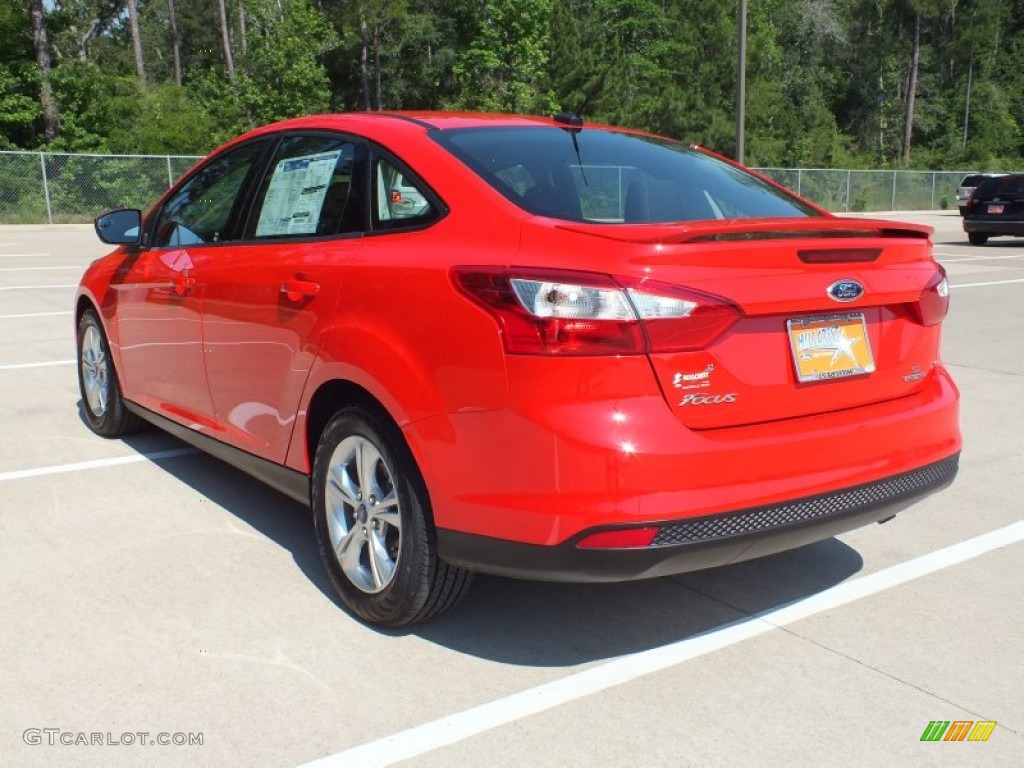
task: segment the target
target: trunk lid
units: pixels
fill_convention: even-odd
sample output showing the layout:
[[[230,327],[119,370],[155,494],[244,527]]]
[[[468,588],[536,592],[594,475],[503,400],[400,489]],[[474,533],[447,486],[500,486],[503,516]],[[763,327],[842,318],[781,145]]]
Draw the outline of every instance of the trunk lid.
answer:
[[[713,429],[827,413],[906,396],[923,386],[938,357],[939,325],[924,325],[913,310],[940,269],[931,257],[930,227],[831,217],[824,219],[718,222],[666,225],[610,226],[562,223],[562,227],[624,244],[633,275],[682,286],[728,299],[738,307],[742,317],[719,339],[700,351],[650,354],[650,362],[668,404],[680,421],[693,429]]]

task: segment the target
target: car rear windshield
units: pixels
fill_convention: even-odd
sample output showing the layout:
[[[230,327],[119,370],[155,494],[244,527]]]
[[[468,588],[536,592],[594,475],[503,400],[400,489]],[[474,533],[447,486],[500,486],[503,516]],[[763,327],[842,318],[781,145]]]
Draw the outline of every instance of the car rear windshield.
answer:
[[[975,188],[974,199],[993,198],[998,197],[1012,199],[1019,199],[1024,197],[1024,175],[1009,175],[985,179]]]
[[[670,222],[698,220],[821,216],[819,212],[792,195],[744,171],[679,142],[598,129],[569,130],[550,126],[518,126],[456,129],[432,132],[432,137],[507,198],[530,213],[571,221],[618,223]]]
[[[981,182],[988,178],[985,174],[979,175],[971,175],[964,177],[960,184],[961,187],[976,187]]]

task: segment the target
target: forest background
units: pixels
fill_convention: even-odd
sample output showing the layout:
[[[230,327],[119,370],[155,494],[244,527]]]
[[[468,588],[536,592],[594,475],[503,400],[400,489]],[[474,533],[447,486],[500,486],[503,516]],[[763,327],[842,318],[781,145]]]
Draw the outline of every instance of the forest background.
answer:
[[[730,156],[734,153],[738,2],[708,0],[139,0],[0,0],[0,150],[25,149],[70,152],[202,154],[250,127],[294,115],[346,110],[459,109],[545,113],[570,110],[594,120],[639,128],[690,140]],[[763,167],[1020,169],[1024,152],[1024,0],[749,0],[745,161]]]

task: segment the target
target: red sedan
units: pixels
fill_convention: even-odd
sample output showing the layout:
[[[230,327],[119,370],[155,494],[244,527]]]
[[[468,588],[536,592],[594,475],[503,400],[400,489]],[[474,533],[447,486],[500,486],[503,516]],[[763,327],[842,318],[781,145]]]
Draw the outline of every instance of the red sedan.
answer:
[[[249,132],[214,152],[167,192],[147,214],[121,210],[97,218],[99,237],[120,246],[86,272],[76,299],[80,381],[86,416],[97,434],[116,437],[151,422],[311,506],[323,562],[344,604],[367,622],[394,627],[424,620],[456,604],[476,572],[554,580],[626,580],[671,574],[763,556],[883,519],[953,481],[960,448],[957,388],[939,359],[940,326],[948,308],[948,282],[931,254],[930,229],[922,226],[834,217],[766,179],[698,147],[642,133],[586,124],[575,114],[546,118],[430,113],[365,113],[299,118]]]

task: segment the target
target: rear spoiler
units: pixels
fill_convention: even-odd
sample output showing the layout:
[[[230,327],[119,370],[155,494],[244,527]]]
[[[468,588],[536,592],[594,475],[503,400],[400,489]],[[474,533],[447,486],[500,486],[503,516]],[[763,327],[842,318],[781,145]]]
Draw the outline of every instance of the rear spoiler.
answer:
[[[557,228],[618,241],[640,243],[684,243],[784,239],[831,238],[891,238],[928,240],[935,229],[927,225],[858,218],[822,217],[823,218],[749,219],[710,220],[675,223],[639,224],[557,222]]]

